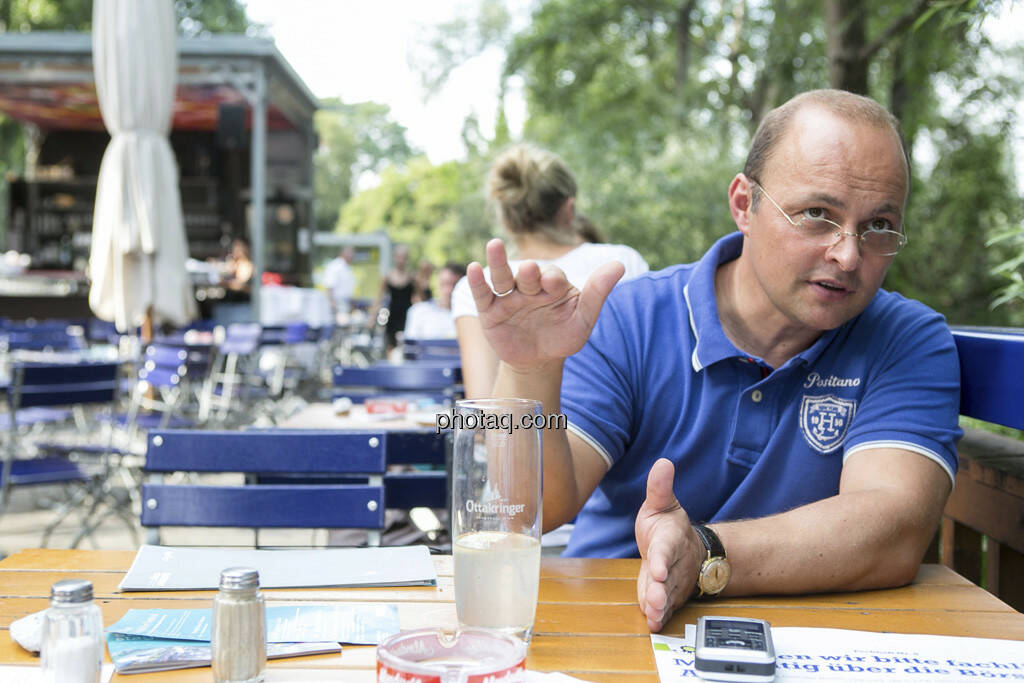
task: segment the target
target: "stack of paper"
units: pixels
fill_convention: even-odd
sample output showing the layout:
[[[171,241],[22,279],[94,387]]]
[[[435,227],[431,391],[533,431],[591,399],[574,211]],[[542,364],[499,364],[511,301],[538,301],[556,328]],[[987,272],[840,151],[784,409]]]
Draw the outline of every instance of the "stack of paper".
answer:
[[[139,550],[131,567],[119,586],[121,591],[156,591],[217,589],[222,569],[241,566],[254,568],[259,571],[260,587],[269,588],[437,585],[436,569],[425,546],[382,547],[376,548],[333,548],[290,550],[268,550],[205,548],[189,548],[143,545]]]

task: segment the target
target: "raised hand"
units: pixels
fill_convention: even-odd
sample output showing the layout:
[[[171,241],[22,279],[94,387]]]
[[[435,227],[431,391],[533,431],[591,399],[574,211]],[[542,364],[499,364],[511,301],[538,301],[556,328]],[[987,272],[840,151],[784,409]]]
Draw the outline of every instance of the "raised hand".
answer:
[[[638,513],[635,524],[635,534],[642,561],[637,584],[639,605],[652,632],[659,631],[675,610],[686,602],[695,587],[698,569],[706,551],[693,530],[688,515],[673,494],[674,465],[663,458],[656,461],[649,472],[646,498]]]
[[[487,244],[486,253],[493,287],[486,282],[481,264],[473,262],[467,269],[467,278],[478,310],[479,320],[485,336],[500,359],[514,368],[533,369],[573,354],[583,346],[593,327],[606,297],[625,271],[621,263],[611,262],[600,267],[591,276],[581,292],[569,282],[561,270],[551,264],[542,268],[532,261],[523,262],[516,275],[511,272],[502,240],[494,239]]]

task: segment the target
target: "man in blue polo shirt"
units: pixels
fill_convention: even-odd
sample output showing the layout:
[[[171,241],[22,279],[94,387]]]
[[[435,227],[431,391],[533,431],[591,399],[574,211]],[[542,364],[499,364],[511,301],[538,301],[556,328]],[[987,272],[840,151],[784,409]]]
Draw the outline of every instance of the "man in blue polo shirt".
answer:
[[[613,289],[623,270],[615,263],[595,273],[580,293],[555,269],[525,264],[513,278],[500,240],[486,246],[494,290],[484,280],[478,263],[467,273],[487,339],[502,360],[494,395],[541,398],[547,412],[565,411],[570,429],[545,431],[544,497],[545,529],[578,517],[567,554],[589,556],[642,556],[637,596],[651,629],[656,631],[691,596],[855,590],[900,585],[912,580],[937,524],[955,474],[959,377],[956,350],[941,315],[880,287],[890,263],[907,242],[903,222],[910,173],[897,122],[874,100],[830,89],[804,93],[769,113],[758,128],[744,170],[729,184],[728,203],[739,232],[720,239],[699,262],[649,274]]]

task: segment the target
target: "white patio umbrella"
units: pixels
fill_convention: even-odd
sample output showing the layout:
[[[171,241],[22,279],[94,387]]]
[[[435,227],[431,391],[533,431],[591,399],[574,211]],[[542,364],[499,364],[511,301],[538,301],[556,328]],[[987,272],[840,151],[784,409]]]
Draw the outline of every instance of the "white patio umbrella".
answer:
[[[177,164],[167,136],[171,128],[177,71],[176,21],[172,0],[95,0],[93,8],[93,62],[99,106],[111,139],[103,157],[98,179],[89,267],[92,283],[89,298],[90,307],[99,318],[114,322],[120,331],[129,331],[147,320],[183,325],[196,317],[196,306],[185,264],[188,254],[181,204]]]

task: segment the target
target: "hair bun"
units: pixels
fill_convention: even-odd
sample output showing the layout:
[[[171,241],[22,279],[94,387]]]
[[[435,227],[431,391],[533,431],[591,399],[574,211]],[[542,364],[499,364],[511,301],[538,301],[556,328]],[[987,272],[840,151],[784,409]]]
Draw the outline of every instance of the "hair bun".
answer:
[[[499,217],[506,229],[513,233],[534,232],[554,227],[556,214],[567,199],[576,195],[576,182],[563,161],[550,151],[526,144],[518,144],[504,151],[494,160],[489,174],[487,192],[489,198],[497,203]]]

